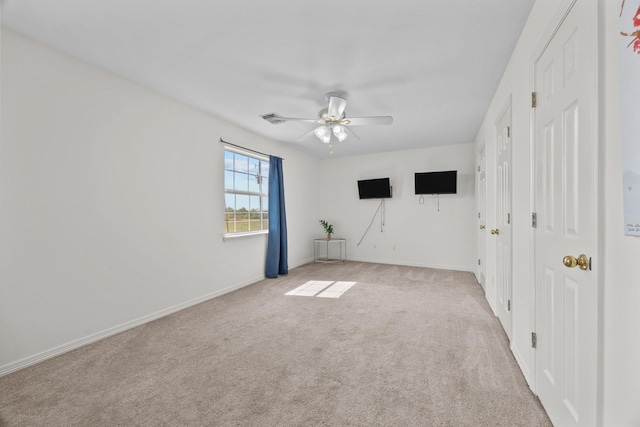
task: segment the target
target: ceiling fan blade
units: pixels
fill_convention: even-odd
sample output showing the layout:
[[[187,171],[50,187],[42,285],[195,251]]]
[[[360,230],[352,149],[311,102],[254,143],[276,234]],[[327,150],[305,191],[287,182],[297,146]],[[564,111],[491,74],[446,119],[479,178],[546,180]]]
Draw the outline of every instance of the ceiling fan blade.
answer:
[[[347,100],[343,98],[336,96],[330,96],[329,99],[328,111],[327,113],[329,117],[334,117],[337,119],[342,119],[347,104]]]
[[[393,116],[373,116],[371,117],[351,117],[347,118],[350,126],[373,125],[389,125],[393,123]]]
[[[306,139],[312,135],[315,137],[315,129],[316,128],[312,129],[312,130],[297,138],[297,141],[301,141]]]
[[[316,119],[295,118],[285,117],[282,116],[277,113],[266,113],[268,114],[263,114],[259,116],[265,120],[275,125],[287,122],[288,121],[300,121],[305,122],[322,123],[324,122],[316,118]]]
[[[358,140],[362,139],[351,129],[348,126],[344,126],[345,129],[347,133],[348,134]]]
[[[304,122],[319,123],[323,123],[325,122],[321,120],[316,118],[316,119],[296,118],[284,117],[279,118],[284,121],[295,121]]]

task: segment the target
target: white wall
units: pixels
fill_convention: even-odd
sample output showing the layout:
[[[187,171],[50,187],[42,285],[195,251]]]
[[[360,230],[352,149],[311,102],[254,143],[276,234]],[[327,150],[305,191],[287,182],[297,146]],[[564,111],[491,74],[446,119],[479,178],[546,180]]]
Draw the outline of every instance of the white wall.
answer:
[[[604,274],[602,282],[603,308],[604,313],[603,324],[604,343],[603,348],[603,426],[631,427],[640,425],[640,343],[638,336],[640,329],[640,237],[624,237],[623,232],[622,172],[622,157],[620,139],[620,113],[618,47],[621,42],[626,44],[630,40],[621,40],[618,25],[620,1],[600,0],[601,20],[601,83],[604,108],[601,112],[601,122],[604,130],[601,135],[604,146],[602,162],[604,172],[602,178],[604,188],[601,209],[604,213],[602,240],[604,259]],[[631,2],[628,7],[633,7],[638,2]]]
[[[289,263],[291,267],[311,260],[316,226],[319,161],[285,146],[268,140],[85,63],[76,60],[3,28],[2,33],[2,152],[0,170],[0,373],[10,371],[87,341],[263,278],[266,235],[223,241],[223,151],[219,138],[285,158],[284,166],[289,234]]]
[[[352,260],[473,271],[476,251],[475,234],[474,157],[473,144],[454,145],[323,160],[320,167],[321,192],[319,209],[315,220],[324,219],[334,224],[336,237],[346,237],[348,258]],[[424,196],[424,204],[419,205],[419,196],[414,195],[414,172],[458,170],[458,195],[440,195],[440,209],[438,213],[436,196]],[[389,177],[393,188],[393,197],[386,200],[384,232],[380,232],[380,216],[376,219],[359,247],[357,245],[380,204],[380,200],[358,200],[357,180]],[[318,237],[322,237],[323,231],[319,224],[314,229]],[[367,143],[363,141],[350,143]]]

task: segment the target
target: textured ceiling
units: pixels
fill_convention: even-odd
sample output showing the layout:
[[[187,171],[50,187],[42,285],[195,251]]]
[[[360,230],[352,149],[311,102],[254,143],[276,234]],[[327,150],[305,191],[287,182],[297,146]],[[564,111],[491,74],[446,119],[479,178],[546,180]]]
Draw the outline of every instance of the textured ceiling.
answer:
[[[347,116],[393,115],[393,125],[352,127],[360,138],[333,143],[334,157],[468,142],[472,142],[535,0],[508,0],[336,1],[275,0],[266,2],[193,0],[2,0],[2,23],[14,30],[267,137],[293,145],[319,158],[329,157],[329,148],[311,134],[301,138],[315,127],[311,124],[290,122],[274,126],[258,116],[273,111],[289,117],[315,118],[320,109],[326,107],[325,92],[340,92],[348,99]]]

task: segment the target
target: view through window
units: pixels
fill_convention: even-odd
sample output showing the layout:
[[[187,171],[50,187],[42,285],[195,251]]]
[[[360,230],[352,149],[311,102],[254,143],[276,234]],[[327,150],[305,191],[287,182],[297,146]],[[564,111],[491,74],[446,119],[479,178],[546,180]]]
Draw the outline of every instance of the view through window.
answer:
[[[268,189],[269,163],[268,159],[242,153],[234,150],[225,149],[224,163],[225,171],[225,222],[224,227],[225,233],[242,233],[261,232],[268,229]]]

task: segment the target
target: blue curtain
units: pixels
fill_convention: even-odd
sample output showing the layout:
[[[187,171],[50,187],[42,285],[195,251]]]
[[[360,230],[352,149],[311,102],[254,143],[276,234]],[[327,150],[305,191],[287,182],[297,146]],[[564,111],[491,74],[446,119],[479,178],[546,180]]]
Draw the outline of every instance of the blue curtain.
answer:
[[[282,159],[274,156],[269,156],[269,210],[268,214],[269,228],[265,276],[268,278],[277,278],[279,274],[284,275],[288,274],[288,263],[287,234],[283,178],[282,163]]]

